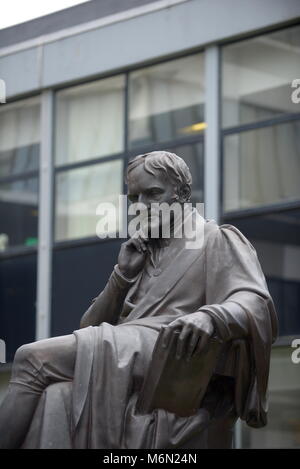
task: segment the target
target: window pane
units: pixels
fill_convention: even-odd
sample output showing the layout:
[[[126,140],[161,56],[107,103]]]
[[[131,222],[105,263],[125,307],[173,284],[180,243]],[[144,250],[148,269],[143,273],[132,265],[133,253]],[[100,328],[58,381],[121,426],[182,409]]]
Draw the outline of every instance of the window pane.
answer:
[[[0,107],[0,177],[22,173],[38,169],[40,132],[40,107],[38,97],[31,99],[25,100],[12,104],[8,104]]]
[[[269,287],[278,315],[280,336],[289,336],[289,344],[295,338],[300,338],[300,273],[299,269],[300,261],[300,209],[292,209],[279,212],[232,219],[226,219],[226,223],[230,223],[236,226],[248,237],[255,248]],[[268,419],[268,424],[265,428],[253,430],[244,423],[242,425],[242,448],[289,448],[300,447],[300,434],[299,430],[300,416],[299,410],[300,388],[300,364],[292,364],[291,355],[295,349],[288,347],[286,348],[274,348],[272,353],[269,385],[270,397]]]
[[[0,326],[0,338],[4,340],[6,344],[6,362],[12,362],[17,348],[24,344],[35,341],[36,313],[37,283],[37,252],[31,252],[24,255],[2,258],[0,264],[0,293],[1,303]],[[2,371],[0,366],[0,376]]]
[[[244,423],[242,426],[242,448],[300,448],[300,408],[299,404],[300,396],[300,381],[299,364],[294,364],[291,359],[291,354],[294,349],[290,347],[283,348],[279,348],[273,349],[271,363],[269,385],[269,400],[268,423],[266,427],[259,429],[252,429]]]
[[[27,178],[8,183],[0,184],[0,251],[5,251],[7,248],[15,246],[32,246],[37,244],[38,216],[38,178]]]
[[[80,238],[90,236],[96,236],[96,225],[100,218],[96,213],[96,208],[100,202],[107,202],[115,204],[118,208],[118,197],[123,191],[122,177],[123,171],[123,162],[119,160],[104,163],[62,172],[57,174],[56,185],[56,240],[62,240]],[[118,209],[115,214],[118,216]]]
[[[55,249],[53,253],[52,282],[52,288],[55,293],[52,298],[51,311],[51,336],[57,336],[68,334],[72,331],[77,329],[83,313],[87,308],[92,299],[96,297],[105,286],[114,266],[117,262],[120,246],[124,239],[112,239],[104,242],[88,243],[77,246],[72,245],[61,249]]]
[[[201,132],[205,128],[204,117],[204,62],[202,53],[136,71],[130,75],[130,86],[129,139],[131,148],[141,145],[170,140],[177,137],[182,137]]]
[[[124,131],[124,77],[123,75],[80,86],[72,87],[57,93],[56,138],[56,164],[60,165],[105,156],[123,151]]]
[[[300,121],[291,122],[226,136],[224,144],[224,207],[225,211],[240,209],[270,204],[282,201],[300,199]]]
[[[203,202],[204,198],[203,169],[204,151],[202,142],[196,143],[198,144],[183,145],[170,149],[170,151],[175,153],[179,156],[184,159],[188,166],[191,172],[192,176],[192,203]]]
[[[299,112],[299,105],[292,102],[291,97],[292,91],[291,84],[293,80],[300,77],[300,26],[290,28],[257,37],[250,40],[242,41],[223,48],[222,73],[223,81],[223,126],[228,127],[253,122],[272,117],[284,113]]]
[[[287,336],[296,334],[300,335],[300,271],[299,267],[300,263],[300,209],[295,208],[266,214],[246,216],[229,219],[226,216],[226,223],[230,223],[236,226],[250,240],[257,252],[262,268],[267,280],[268,286],[278,314],[279,324],[279,332],[280,336]]]

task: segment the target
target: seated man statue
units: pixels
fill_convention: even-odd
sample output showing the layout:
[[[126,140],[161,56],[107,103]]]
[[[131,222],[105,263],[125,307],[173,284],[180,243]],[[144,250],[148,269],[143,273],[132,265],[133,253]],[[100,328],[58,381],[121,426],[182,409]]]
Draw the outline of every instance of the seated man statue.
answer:
[[[267,402],[266,398],[271,346],[277,335],[277,316],[255,250],[246,238],[232,225],[218,226],[215,221],[205,219],[190,205],[192,177],[186,163],[177,155],[162,150],[135,157],[130,161],[127,170],[128,197],[133,202],[144,204],[148,213],[149,227],[158,226],[158,236],[152,238],[150,228],[144,236],[131,236],[121,247],[118,260],[105,288],[94,300],[81,319],[80,329],[69,335],[51,338],[24,345],[17,350],[12,367],[12,373],[7,393],[0,407],[0,448],[7,448],[203,448],[230,447],[232,443],[232,429],[237,417],[245,420],[250,426],[259,427],[266,425]],[[186,417],[177,415],[165,409],[155,409],[143,414],[139,412],[136,405],[151,359],[156,340],[163,327],[165,347],[176,330],[177,344],[174,359],[199,356],[209,348],[212,337],[217,337],[224,346],[224,351],[216,364],[215,371],[204,398],[194,414]],[[197,248],[190,248],[185,233],[175,237],[173,217],[168,238],[162,235],[162,217],[151,212],[151,205],[172,204],[188,205],[195,230],[202,230],[202,241]]]

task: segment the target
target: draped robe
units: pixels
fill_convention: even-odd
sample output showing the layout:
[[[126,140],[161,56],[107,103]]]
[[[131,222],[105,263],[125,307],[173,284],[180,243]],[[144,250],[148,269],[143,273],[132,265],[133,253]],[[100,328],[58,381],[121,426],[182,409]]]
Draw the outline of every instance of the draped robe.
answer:
[[[171,238],[168,246],[162,247],[160,251],[151,253],[158,259],[156,265],[151,264],[151,258],[147,259],[145,267],[134,280],[125,279],[116,265],[104,290],[93,301],[90,308],[96,308],[101,319],[99,326],[91,326],[74,331],[77,341],[77,351],[73,382],[52,383],[43,393],[24,444],[23,448],[163,448],[208,448],[207,431],[214,419],[209,407],[200,407],[195,415],[188,417],[180,417],[158,408],[146,415],[139,415],[135,407],[145,374],[151,362],[151,356],[160,328],[180,317],[200,310],[211,316],[218,336],[224,343],[224,351],[215,366],[216,376],[230,376],[234,381],[234,392],[226,409],[233,409],[235,415],[254,427],[260,427],[266,425],[267,405],[267,389],[271,346],[277,335],[277,316],[255,250],[248,240],[232,225],[219,226],[213,221],[205,220],[196,214],[204,233],[203,245],[196,249],[187,249],[186,238]],[[213,408],[227,397],[219,393],[213,399]]]

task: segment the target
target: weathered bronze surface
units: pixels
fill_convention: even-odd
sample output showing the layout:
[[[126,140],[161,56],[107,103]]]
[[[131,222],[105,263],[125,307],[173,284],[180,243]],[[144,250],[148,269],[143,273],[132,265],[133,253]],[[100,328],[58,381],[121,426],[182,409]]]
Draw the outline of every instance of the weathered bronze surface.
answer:
[[[206,220],[193,209],[189,209],[195,230],[201,230],[203,243],[196,249],[187,248],[187,236],[176,237],[172,224],[169,238],[131,238],[122,245],[116,265],[105,288],[94,300],[81,319],[80,329],[69,335],[48,339],[25,345],[18,349],[15,356],[9,388],[0,408],[0,448],[231,448],[233,425],[239,417],[255,428],[266,425],[267,403],[266,396],[271,345],[277,336],[277,316],[255,250],[246,238],[232,225],[218,226],[214,220]],[[128,195],[133,202],[142,202],[149,208],[152,202],[170,204],[176,201],[182,205],[190,200],[191,188],[191,175],[184,161],[176,155],[165,152],[155,152],[136,157],[128,166]],[[153,372],[152,352],[163,327],[163,344],[159,352],[175,350],[174,362],[181,363],[182,377],[169,384],[173,407],[176,385],[179,393],[185,392],[182,380],[186,380],[194,397],[198,387],[209,381],[206,391],[193,412],[187,409],[186,402],[178,402],[178,415],[163,408],[150,408],[140,411],[136,401],[144,395],[148,402],[166,402],[166,384],[159,390],[142,388],[145,378],[158,381],[166,378]],[[222,343],[222,352],[216,355],[208,354],[213,339]],[[162,232],[162,219],[154,217],[150,219],[150,226],[158,224],[160,236]],[[206,353],[213,360],[208,368],[201,366],[201,360]],[[183,359],[193,363],[190,374],[183,367]],[[201,374],[204,368],[210,372],[209,379]],[[174,349],[173,334],[177,335]],[[199,369],[195,365],[199,356]]]

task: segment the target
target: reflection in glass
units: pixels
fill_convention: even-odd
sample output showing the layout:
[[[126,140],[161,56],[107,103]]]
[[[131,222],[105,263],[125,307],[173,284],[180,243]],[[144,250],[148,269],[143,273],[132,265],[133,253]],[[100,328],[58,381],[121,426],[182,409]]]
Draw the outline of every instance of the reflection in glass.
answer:
[[[278,243],[273,241],[270,232],[270,240],[255,240],[253,243],[256,249],[263,269],[267,279],[268,286],[277,310],[279,322],[279,332],[281,336],[300,334],[300,319],[299,315],[300,307],[300,244],[297,245],[293,244],[288,240],[284,243]],[[280,219],[280,215],[273,215],[268,227],[269,231],[273,228],[290,231],[293,230],[292,217],[290,217],[291,227],[287,223],[283,223]],[[299,236],[300,229],[295,230]]]
[[[131,149],[146,144],[171,140],[178,137],[184,137],[202,132],[206,126],[204,119],[204,62],[202,53],[136,71],[130,74],[129,87],[129,141]]]
[[[270,292],[273,299],[278,316],[279,324],[279,336],[288,336],[287,343],[291,345],[293,338],[300,337],[300,229],[300,209],[291,209],[272,213],[234,218],[226,218],[225,222],[234,225],[247,236],[256,250],[260,262],[267,281]],[[288,347],[273,348],[271,362],[269,384],[269,402],[268,425],[260,429],[252,429],[243,422],[242,425],[241,448],[293,448],[300,447],[300,375],[299,370],[300,364],[293,364],[291,357],[292,353],[295,349]]]
[[[272,350],[269,384],[269,400],[268,423],[266,427],[259,429],[252,429],[244,423],[242,426],[242,448],[300,448],[300,408],[299,404],[300,398],[300,381],[299,364],[294,364],[291,359],[292,347],[281,347]]]
[[[38,178],[26,178],[7,183],[0,184],[0,251],[4,251],[10,247],[19,246],[35,246],[37,243],[38,217]]]
[[[293,209],[260,215],[256,215],[240,217],[235,219],[226,217],[226,223],[230,223],[234,225],[244,234],[248,237],[256,250],[264,273],[267,279],[268,286],[273,299],[278,314],[279,324],[279,335],[286,336],[296,334],[300,335],[300,259],[300,209]]]
[[[293,90],[291,86],[292,81],[300,76],[300,25],[256,37],[252,39],[238,42],[224,47],[222,52],[223,118],[223,127],[230,127],[269,118],[284,113],[290,113],[299,112],[299,107],[292,102],[291,95]]]
[[[38,98],[19,101],[13,104],[8,104],[4,106],[0,106],[0,177],[24,173],[38,169],[40,132],[40,107]]]
[[[228,211],[253,207],[291,200],[300,199],[300,121],[293,122],[276,125],[226,136],[224,142],[224,210]]]
[[[56,110],[56,164],[59,165],[81,161],[117,153],[123,151],[124,135],[124,75],[95,82],[66,89],[57,93]]]
[[[203,144],[204,143],[200,142],[196,144],[183,145],[170,149],[171,152],[175,153],[179,156],[184,159],[188,166],[191,172],[192,176],[192,197],[191,201],[193,204],[197,202],[203,203],[204,199],[203,191],[204,191],[203,177],[204,153]]]
[[[116,160],[99,164],[62,172],[57,174],[56,183],[56,194],[55,237],[57,241],[71,239],[81,238],[91,236],[96,236],[96,227],[97,223],[101,217],[96,214],[96,209],[99,203],[104,202],[113,203],[118,208],[118,197],[122,192],[122,178],[123,164],[121,160]],[[118,217],[118,209],[116,212]]]
[[[6,357],[7,363],[12,362],[16,351],[21,345],[35,341],[36,317],[37,277],[37,252],[35,250],[22,255],[6,256],[1,258],[0,267],[0,293],[1,303],[0,326],[0,335],[6,344]],[[0,401],[4,383],[2,379],[3,367],[1,364],[0,369]]]

